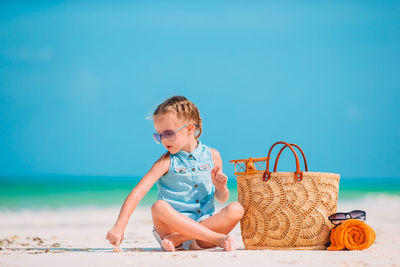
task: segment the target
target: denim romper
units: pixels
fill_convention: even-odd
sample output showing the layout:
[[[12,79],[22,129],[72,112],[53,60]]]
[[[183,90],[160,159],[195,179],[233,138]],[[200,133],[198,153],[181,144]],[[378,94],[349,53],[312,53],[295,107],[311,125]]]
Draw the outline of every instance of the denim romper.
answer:
[[[210,148],[198,141],[198,145],[195,150],[190,153],[182,150],[174,154],[170,154],[170,167],[168,173],[163,176],[157,181],[158,191],[158,200],[163,200],[169,203],[174,209],[198,222],[212,216],[215,210],[214,199],[215,187],[211,179],[211,169],[214,168]]]

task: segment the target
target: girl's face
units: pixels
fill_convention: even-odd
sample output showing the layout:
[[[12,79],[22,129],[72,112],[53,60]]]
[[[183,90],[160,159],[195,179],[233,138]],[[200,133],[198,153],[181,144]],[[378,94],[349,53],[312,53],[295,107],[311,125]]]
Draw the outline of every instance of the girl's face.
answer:
[[[190,140],[191,134],[193,135],[193,125],[190,123],[185,127],[176,132],[176,139],[173,141],[169,141],[164,138],[161,138],[161,142],[168,151],[172,154],[174,154],[178,152],[187,145]],[[179,120],[174,112],[168,112],[164,114],[159,114],[154,116],[154,126],[158,134],[162,134],[166,130],[170,130],[175,131],[186,124],[187,122]]]

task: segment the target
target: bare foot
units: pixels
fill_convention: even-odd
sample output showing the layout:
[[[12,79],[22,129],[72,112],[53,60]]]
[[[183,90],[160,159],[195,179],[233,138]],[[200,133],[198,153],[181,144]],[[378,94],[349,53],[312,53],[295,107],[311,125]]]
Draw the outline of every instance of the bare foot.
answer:
[[[170,252],[174,252],[175,250],[175,246],[172,241],[171,241],[165,237],[162,241],[162,245],[165,250]]]
[[[122,248],[121,250],[119,246],[114,246],[113,248],[113,252],[118,253],[119,252],[123,252]]]
[[[234,239],[229,235],[227,235],[226,237],[225,235],[224,242],[224,251],[232,251],[236,250]]]

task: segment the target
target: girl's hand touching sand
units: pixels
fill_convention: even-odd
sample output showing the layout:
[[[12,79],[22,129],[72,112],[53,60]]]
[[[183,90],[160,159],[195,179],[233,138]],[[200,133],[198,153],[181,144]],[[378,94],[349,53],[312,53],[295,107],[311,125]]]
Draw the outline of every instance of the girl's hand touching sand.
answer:
[[[220,190],[225,189],[227,182],[228,179],[226,175],[221,171],[219,167],[218,167],[211,169],[211,177],[212,181],[216,188],[216,189]]]
[[[107,238],[111,244],[117,247],[119,247],[119,246],[123,239],[124,235],[124,229],[120,227],[116,226],[115,226],[110,230],[109,230],[106,236],[106,240]]]

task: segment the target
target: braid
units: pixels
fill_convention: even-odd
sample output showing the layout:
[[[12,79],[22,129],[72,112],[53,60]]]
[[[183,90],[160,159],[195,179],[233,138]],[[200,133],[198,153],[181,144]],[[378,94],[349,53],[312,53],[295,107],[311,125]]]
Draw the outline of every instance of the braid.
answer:
[[[163,114],[169,112],[175,112],[178,118],[193,122],[198,125],[198,134],[195,130],[195,136],[197,140],[202,132],[202,121],[200,116],[199,111],[195,104],[183,96],[173,96],[162,103],[158,106],[154,112],[153,116],[159,114]]]

